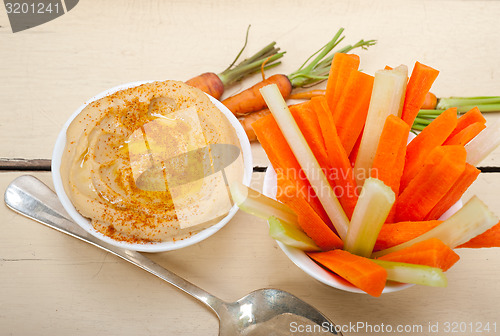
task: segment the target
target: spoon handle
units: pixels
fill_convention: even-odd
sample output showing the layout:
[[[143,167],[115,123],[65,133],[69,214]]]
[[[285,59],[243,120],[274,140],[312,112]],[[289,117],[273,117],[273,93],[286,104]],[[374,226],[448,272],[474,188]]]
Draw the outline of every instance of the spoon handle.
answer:
[[[35,177],[29,175],[25,175],[17,178],[8,186],[5,192],[5,202],[8,207],[17,212],[25,216],[52,228],[93,245],[113,254],[145,270],[196,298],[212,309],[218,316],[225,305],[223,301],[212,295],[161,266],[137,251],[129,250],[114,246],[102,241],[88,233],[69,219],[69,216],[64,209],[57,196],[49,187]]]

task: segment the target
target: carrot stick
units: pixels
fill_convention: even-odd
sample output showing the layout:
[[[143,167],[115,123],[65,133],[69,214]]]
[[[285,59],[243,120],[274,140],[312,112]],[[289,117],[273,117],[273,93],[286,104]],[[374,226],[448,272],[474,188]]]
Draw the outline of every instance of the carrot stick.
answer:
[[[259,140],[277,174],[283,174],[285,178],[293,182],[293,186],[299,190],[302,196],[307,198],[313,208],[325,221],[329,221],[326,213],[307,179],[294,155],[275,120],[272,115],[268,115],[253,123],[252,126]]]
[[[439,71],[418,62],[416,62],[409,80],[406,91],[402,115],[402,119],[411,127],[413,124],[414,120],[425,100],[426,95],[439,73]]]
[[[384,224],[378,235],[376,243],[374,247],[374,251],[384,250],[391,247],[404,243],[415,238],[441,224],[443,222],[439,220],[432,220],[430,221],[408,221],[388,224]]]
[[[371,172],[372,176],[379,179],[392,189],[397,197],[399,194],[400,180],[403,172],[407,141],[410,128],[402,119],[394,115],[390,115],[386,120],[380,139],[375,156]],[[393,222],[395,214],[395,207],[393,207],[387,218],[386,222]]]
[[[315,97],[310,100],[314,113],[317,117],[319,121],[320,130],[323,135],[329,162],[330,169],[326,175],[329,181],[333,181],[335,185],[334,189],[335,193],[341,204],[348,218],[351,219],[358,198],[357,193],[357,185],[354,178],[351,164],[337,133],[336,128],[325,97]]]
[[[253,123],[252,126],[259,140],[278,176],[281,174],[288,180],[293,181],[293,187],[299,190],[301,196],[307,200],[324,221],[329,222],[327,215],[300,166],[274,118],[272,115],[268,115]]]
[[[438,146],[429,155],[424,162],[424,166],[406,188],[399,196],[395,204],[396,210],[395,221],[414,221],[423,220],[456,182],[463,172],[465,167],[466,152],[464,146]]]
[[[243,127],[250,142],[251,141],[256,141],[257,139],[255,132],[252,127],[252,124],[259,119],[268,115],[271,114],[270,110],[268,109],[264,109],[256,112],[250,113],[238,119],[240,123]]]
[[[276,74],[256,84],[250,88],[241,92],[240,93],[223,100],[222,102],[235,116],[239,117],[251,112],[262,110],[266,107],[266,104],[260,93],[259,89],[270,84],[276,84],[285,99],[290,95],[292,88],[291,82],[286,75]]]
[[[487,127],[483,122],[476,122],[469,125],[453,136],[450,136],[442,145],[460,145],[464,146],[469,142],[483,130]]]
[[[301,170],[299,164],[289,146],[273,116],[270,114],[253,123],[252,126],[256,134],[258,139],[266,153],[275,170],[280,170],[284,172],[286,177],[296,182],[302,181],[306,184],[305,176],[299,174]]]
[[[241,125],[242,125],[249,140],[250,141],[256,141],[258,140],[254,130],[253,131],[252,124],[261,118],[271,114],[270,110],[266,108],[259,111],[253,112],[246,114],[243,116],[238,118],[239,121]],[[293,106],[294,105],[289,105],[289,107]]]
[[[436,147],[442,145],[443,143],[455,128],[457,123],[456,109],[452,108],[445,111],[428,125],[421,133],[408,144],[405,160],[405,165],[401,181],[400,192],[404,191],[410,182],[420,170],[423,167],[426,156]]]
[[[422,265],[439,268],[446,271],[457,262],[461,258],[455,252],[440,240],[436,238],[431,238],[420,242],[416,243],[406,248],[390,253],[377,259],[381,260],[399,262]]]
[[[362,129],[361,133],[356,141],[355,145],[354,145],[352,150],[349,156],[349,159],[352,167],[353,166],[354,168],[355,162],[356,160],[358,155],[361,142],[363,131]]]
[[[280,180],[281,190],[277,198],[291,208],[296,213],[298,222],[299,225],[308,236],[324,251],[343,247],[343,241],[336,235],[332,229],[333,226],[330,221],[326,222],[321,218],[308,201],[306,197],[301,196],[294,186],[292,182],[281,177]]]
[[[327,90],[315,89],[317,90],[312,90],[294,93],[289,96],[289,99],[302,99],[309,100],[314,97],[320,96],[324,96],[326,91]]]
[[[500,222],[488,230],[472,239],[461,245],[457,248],[481,248],[496,247],[500,247]]]
[[[328,105],[333,112],[341,96],[345,83],[346,83],[351,71],[357,70],[360,62],[359,56],[352,54],[348,54],[338,53],[334,55],[328,78],[325,96],[327,99]]]
[[[302,198],[311,206],[321,219],[331,230],[335,230],[335,229],[328,215],[322,206],[318,198],[310,184],[302,185],[293,180],[286,177],[281,170],[277,170],[277,179],[278,189],[276,199],[286,204],[293,203],[295,198]]]
[[[365,179],[369,177],[373,164],[374,159],[382,130],[382,126],[389,114],[400,115],[403,105],[403,100],[407,82],[407,66],[401,65],[392,70],[382,70],[376,71],[373,86],[372,93],[364,127],[358,155],[354,167],[356,181],[359,186],[363,185]]]
[[[387,272],[383,267],[378,265],[368,258],[361,257],[342,250],[333,250],[326,252],[311,252],[307,254],[314,260],[367,293],[376,297],[380,296],[385,286],[387,276]]]
[[[367,115],[373,87],[374,77],[358,71],[351,71],[343,89],[342,94],[333,112],[334,120],[341,142],[348,156],[350,154],[355,144],[363,129]]]
[[[471,165],[467,163],[465,168],[463,172],[450,189],[439,201],[426,216],[424,220],[430,220],[437,219],[459,200],[472,183],[474,182],[480,173],[480,170]]]
[[[310,148],[318,161],[320,167],[326,171],[329,169],[329,165],[327,153],[323,136],[320,130],[320,123],[316,114],[312,106],[310,101],[290,106],[289,108],[292,115]]]
[[[474,107],[466,113],[461,116],[458,118],[456,127],[455,128],[449,136],[448,139],[452,138],[453,137],[470,125],[479,122],[485,125],[486,121],[486,120],[477,107]]]
[[[292,188],[288,194],[292,196],[298,195],[305,198],[311,205],[316,212],[326,223],[330,223],[328,216],[322,206],[299,164],[278,125],[271,114],[261,118],[252,124],[255,133],[275,170],[278,177],[283,175],[283,179],[278,178],[278,187],[281,180],[291,181],[291,187],[289,183],[283,188]]]

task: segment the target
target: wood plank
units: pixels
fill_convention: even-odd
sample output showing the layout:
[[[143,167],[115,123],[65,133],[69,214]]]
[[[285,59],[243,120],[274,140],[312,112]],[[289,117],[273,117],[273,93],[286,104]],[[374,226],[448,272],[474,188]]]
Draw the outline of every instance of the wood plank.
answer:
[[[75,109],[92,96],[108,88],[128,82],[151,79],[186,79],[206,71],[220,72],[229,64],[242,45],[247,25],[252,24],[248,47],[242,56],[247,56],[274,39],[287,52],[283,64],[268,73],[291,73],[313,52],[323,45],[340,26],[346,27],[347,41],[352,43],[361,38],[379,40],[378,45],[362,53],[361,68],[370,73],[386,65],[411,64],[418,60],[442,70],[433,90],[438,96],[463,95],[498,95],[500,71],[496,61],[500,45],[491,42],[497,40],[498,17],[500,2],[490,1],[366,1],[357,0],[319,1],[313,7],[309,1],[258,1],[243,5],[228,0],[199,2],[194,0],[171,2],[153,0],[148,2],[111,0],[103,2],[82,1],[70,12],[55,20],[29,30],[12,34],[5,11],[0,11],[0,74],[0,158],[48,159],[60,128]],[[253,146],[256,166],[267,166],[267,159],[258,146]],[[229,95],[256,82],[258,75],[228,90]],[[487,165],[499,166],[500,150],[496,150]],[[314,20],[304,19],[304,11],[307,7]]]
[[[107,335],[119,333],[123,335],[153,334],[176,335],[217,335],[218,323],[215,315],[193,299],[143,271],[104,252],[18,215],[1,205],[0,266],[0,296],[3,309],[0,315],[0,333],[7,335]],[[445,288],[433,288],[418,286],[377,298],[335,290],[319,283],[297,268],[268,236],[266,222],[240,211],[229,224],[214,236],[194,246],[176,251],[148,255],[155,261],[225,300],[234,300],[255,289],[266,287],[279,288],[290,292],[314,305],[338,324],[347,326],[361,322],[371,326],[390,325],[395,329],[397,325],[422,326],[426,335],[429,324],[439,324],[439,330],[432,335],[450,335],[444,329],[445,322],[484,323],[500,323],[497,310],[500,297],[500,257],[498,249],[458,250],[462,260],[448,272],[449,286]],[[498,192],[500,174],[482,174],[465,198],[477,193],[498,215],[500,207]],[[0,186],[3,190],[19,173],[0,173]],[[254,174],[253,188],[261,189],[263,174]],[[50,185],[51,179],[49,172],[34,174]],[[355,333],[346,331],[346,335],[374,335],[366,329],[360,329]],[[420,333],[394,333],[405,336]]]

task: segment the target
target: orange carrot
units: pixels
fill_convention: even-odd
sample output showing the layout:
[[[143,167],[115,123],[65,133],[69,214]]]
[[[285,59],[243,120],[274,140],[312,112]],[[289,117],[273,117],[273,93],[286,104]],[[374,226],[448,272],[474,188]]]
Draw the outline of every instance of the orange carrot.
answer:
[[[258,139],[266,153],[275,170],[280,169],[285,172],[287,178],[291,179],[294,181],[304,180],[306,176],[300,176],[300,166],[288,144],[273,116],[270,114],[261,118],[252,124],[252,126],[256,134]],[[290,173],[296,174],[293,177],[287,174]]]
[[[252,124],[254,130],[273,167],[278,175],[283,174],[284,178],[293,182],[293,186],[297,188],[302,193],[304,197],[307,196],[313,207],[318,213],[322,214],[322,218],[328,218],[321,204],[315,195],[310,184],[307,179],[287,142],[273,116],[269,115],[261,118]]]
[[[270,84],[276,84],[284,98],[287,99],[291,92],[292,88],[291,82],[286,75],[276,74],[256,84],[250,88],[241,92],[240,93],[223,100],[222,102],[235,116],[239,117],[252,112],[261,110],[265,108],[266,104],[259,90],[261,88]]]
[[[350,154],[349,155],[349,159],[352,167],[354,167],[355,161],[356,161],[359,150],[363,132],[363,128],[360,134],[360,135],[356,141],[355,145],[354,145],[352,150]]]
[[[330,250],[343,247],[343,242],[334,232],[331,227],[333,227],[330,222],[330,226],[324,221],[312,207],[307,198],[300,195],[291,182],[284,180],[280,178],[281,192],[277,195],[277,199],[281,201],[287,205],[297,214],[298,224],[311,239],[324,251]],[[283,184],[287,184],[286,188]]]
[[[236,63],[244,49],[246,48],[249,30],[247,28],[245,43],[243,47],[229,66],[225,70],[220,73],[207,72],[192,78],[186,81],[187,84],[198,88],[217,99],[221,97],[224,92],[225,88],[252,74],[266,64],[265,69],[278,65],[281,62],[275,62],[283,56],[284,52],[279,52],[275,42],[269,44],[250,57],[237,64]]]
[[[338,134],[347,154],[350,154],[355,144],[363,129],[368,111],[373,85],[374,77],[358,71],[351,71],[346,83],[343,83],[344,88],[333,113],[334,119]]]
[[[447,193],[443,196],[430,212],[426,215],[425,220],[430,220],[437,219],[459,200],[472,183],[474,182],[480,173],[480,170],[471,165],[467,163],[465,168],[463,172]]]
[[[419,111],[425,100],[426,95],[439,73],[439,71],[418,62],[416,62],[409,80],[406,91],[402,114],[402,119],[411,127]]]
[[[322,169],[328,170],[329,164],[323,136],[320,130],[320,123],[311,105],[311,101],[306,102],[290,106],[290,111],[300,130],[319,164]]]
[[[436,109],[437,103],[437,99],[436,95],[430,92],[427,92],[423,103],[420,109]]]
[[[327,215],[301,168],[273,116],[267,115],[254,122],[252,126],[256,134],[258,139],[266,153],[278,176],[282,173],[286,179],[293,182],[293,187],[296,187],[302,194],[306,196],[311,205],[324,221],[328,222],[329,220]]]
[[[335,185],[333,188],[348,218],[351,218],[358,198],[357,193],[357,185],[354,178],[352,166],[336,131],[336,128],[325,97],[315,97],[309,102],[313,107],[313,114],[317,115],[319,122],[319,128],[323,136],[328,156],[330,170],[326,174],[329,181],[333,181]]]
[[[486,128],[485,124],[480,122],[476,122],[468,126],[452,137],[450,136],[442,145],[460,145],[464,146],[482,131]]]
[[[424,162],[424,166],[411,181],[403,192],[399,196],[395,203],[396,211],[395,221],[414,221],[423,220],[456,182],[463,172],[465,168],[466,152],[464,146],[439,146],[432,150]]]
[[[447,140],[448,140],[456,135],[470,125],[471,125],[478,122],[484,124],[487,122],[481,113],[478,107],[474,107],[466,113],[459,118],[458,118],[456,127],[455,128],[449,136]]]
[[[372,177],[378,178],[393,190],[396,196],[399,195],[400,180],[403,172],[407,141],[410,128],[402,119],[394,115],[390,115],[386,120],[377,149],[371,171]],[[392,222],[395,215],[395,207],[393,207],[387,218],[386,222]]]
[[[440,240],[436,238],[430,238],[430,239],[419,242],[401,250],[387,254],[377,259],[382,260],[414,264],[423,265],[440,268],[444,271],[446,271],[457,262],[461,258],[454,251]]]
[[[250,142],[251,141],[256,141],[257,137],[251,125],[256,121],[261,118],[271,114],[270,110],[268,109],[264,109],[259,111],[251,113],[239,118],[240,123],[243,127]]]
[[[311,206],[321,219],[331,230],[335,231],[333,224],[321,204],[317,196],[307,180],[307,185],[302,185],[291,179],[287,178],[285,174],[281,170],[277,170],[277,183],[278,189],[276,199],[286,204],[296,202],[295,198],[302,198]]]
[[[415,238],[432,229],[443,222],[439,220],[433,220],[431,221],[414,221],[416,222],[408,221],[395,223],[385,224],[383,226],[377,237],[376,243],[374,247],[374,251],[383,250],[398,245]]]
[[[457,247],[459,248],[481,248],[496,247],[500,247],[500,222],[488,230],[465,243]]]
[[[288,75],[279,74],[275,75],[232,97],[226,99],[222,102],[238,117],[251,112],[260,110],[266,107],[264,100],[260,94],[259,89],[264,86],[273,83],[277,84],[285,100],[290,96],[292,89],[313,84],[326,79],[331,67],[332,60],[335,54],[346,53],[356,48],[365,48],[375,44],[375,40],[361,40],[355,44],[346,46],[335,52],[333,50],[342,39],[343,28],[340,28],[333,38],[316,53],[307,59],[300,68]],[[358,56],[348,56],[352,58]]]
[[[338,53],[334,55],[328,78],[325,96],[331,111],[334,111],[343,91],[344,86],[347,81],[350,74],[352,70],[357,70],[360,62],[359,56],[352,54],[348,54]]]
[[[305,91],[294,93],[289,96],[289,99],[302,99],[309,100],[314,97],[320,96],[324,96],[326,91],[326,90],[317,89],[315,90]]]
[[[259,111],[254,112],[250,113],[238,118],[239,121],[241,125],[242,125],[249,140],[250,141],[256,141],[258,140],[254,130],[253,131],[252,124],[261,118],[262,118],[272,113],[266,108]],[[293,106],[294,105],[289,105],[289,107]]]
[[[443,144],[443,143],[455,128],[457,123],[457,113],[456,107],[445,111],[434,120],[415,138],[408,145],[405,160],[405,165],[401,181],[400,192],[404,191],[409,183],[422,168],[426,157],[434,148]]]
[[[207,93],[216,99],[220,99],[220,98],[224,92],[224,84],[218,75],[212,72],[207,72],[190,79],[185,82],[187,84],[195,87]]]
[[[313,252],[307,253],[311,258],[328,269],[351,283],[355,286],[369,294],[376,297],[380,296],[385,286],[387,275],[387,271],[382,267],[367,258],[361,257],[342,250],[333,250],[326,252]]]

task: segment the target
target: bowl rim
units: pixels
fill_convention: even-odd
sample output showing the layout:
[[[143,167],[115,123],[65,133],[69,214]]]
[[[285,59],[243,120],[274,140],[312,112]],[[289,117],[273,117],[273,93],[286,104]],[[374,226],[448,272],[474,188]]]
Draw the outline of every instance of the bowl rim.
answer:
[[[351,284],[339,276],[324,269],[311,259],[301,250],[284,244],[278,241],[276,241],[279,247],[294,264],[311,277],[324,284],[331,287],[349,292],[365,294],[367,293]],[[276,200],[277,186],[277,175],[272,165],[270,164],[267,169],[264,177],[263,186],[263,194]],[[382,293],[388,293],[395,292],[414,286],[414,284],[400,283],[389,281],[384,288]],[[440,219],[446,219],[462,207],[462,201],[460,200],[455,204],[440,217]]]
[[[70,124],[85,107],[92,102],[119,91],[148,83],[157,82],[156,80],[145,80],[126,83],[105,90],[90,98],[78,108],[73,113],[64,124],[56,140],[52,154],[51,167],[52,177],[56,193],[64,208],[73,220],[88,233],[101,240],[114,246],[142,252],[161,252],[174,250],[193,245],[203,240],[208,238],[224,227],[237,212],[238,208],[236,204],[232,206],[227,215],[214,225],[202,230],[190,237],[181,240],[152,243],[132,243],[115,240],[95,230],[88,219],[82,216],[75,208],[64,190],[60,170],[62,156],[66,143],[66,131]],[[244,171],[242,183],[246,184],[250,183],[253,171],[252,155],[251,150],[250,143],[243,128],[237,119],[231,111],[219,101],[207,94],[211,101],[224,115],[229,121],[236,133],[240,144],[243,158]]]

